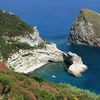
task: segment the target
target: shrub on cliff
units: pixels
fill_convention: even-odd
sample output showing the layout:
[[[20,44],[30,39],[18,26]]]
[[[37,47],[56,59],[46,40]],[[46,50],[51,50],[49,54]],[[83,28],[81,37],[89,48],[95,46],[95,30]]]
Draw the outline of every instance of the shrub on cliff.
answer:
[[[14,36],[25,35],[29,33],[33,32],[32,28],[22,20],[22,19],[15,15],[10,13],[3,10],[0,10],[0,36],[10,36],[8,37]]]

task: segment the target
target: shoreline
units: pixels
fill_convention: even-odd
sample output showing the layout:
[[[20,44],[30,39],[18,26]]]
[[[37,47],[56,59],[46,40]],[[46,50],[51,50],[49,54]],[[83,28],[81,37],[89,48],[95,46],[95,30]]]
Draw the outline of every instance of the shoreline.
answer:
[[[47,63],[41,63],[36,65],[32,65],[34,66],[27,68],[26,66],[23,70],[23,68],[19,68],[17,69],[16,67],[15,71],[18,72],[27,74],[32,72],[36,70],[36,69],[40,69],[39,68],[44,66],[45,65],[49,63],[50,62],[45,62]]]

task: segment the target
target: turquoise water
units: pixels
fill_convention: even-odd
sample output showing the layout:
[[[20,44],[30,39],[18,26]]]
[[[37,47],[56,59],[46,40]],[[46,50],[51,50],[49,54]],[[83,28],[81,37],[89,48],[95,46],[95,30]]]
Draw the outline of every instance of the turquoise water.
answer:
[[[33,74],[34,76],[38,76],[45,79],[49,81],[54,81],[52,82],[61,83],[59,82],[64,83],[69,83],[73,85],[79,87],[77,88],[87,89],[93,92],[100,94],[100,48],[95,48],[83,46],[74,45],[70,45],[70,47],[69,45],[70,51],[74,52],[81,56],[83,58],[83,62],[88,66],[88,70],[85,72],[81,78],[76,78],[72,76],[69,75],[67,71],[65,71],[64,67],[66,67],[66,65],[61,63],[60,64],[58,63],[52,63],[34,71]],[[55,78],[51,77],[54,76],[53,75],[57,77]],[[65,47],[64,49],[66,49]]]
[[[62,83],[70,83],[70,84],[78,87],[84,89],[89,89],[91,91],[96,91],[94,92],[99,93],[99,89],[97,85],[99,85],[100,83],[98,83],[95,87],[95,82],[92,81],[100,82],[98,81],[97,80],[92,78],[93,75],[91,74],[92,75],[88,75],[89,72],[88,71],[82,75],[84,76],[80,78],[76,78],[74,77],[69,75],[65,69],[66,65],[62,63],[51,63],[49,64],[44,66],[38,69],[30,75],[35,76],[37,76],[45,79],[46,80],[51,81],[49,82]],[[56,77],[53,77],[54,76]]]
[[[32,26],[36,25],[38,28],[41,34],[40,34],[43,38],[44,39],[48,39],[46,40],[52,41],[57,44],[58,48],[66,52],[67,51],[71,51],[78,54],[78,55],[82,57],[83,61],[88,67],[89,68],[87,72],[83,74],[84,75],[80,78],[76,78],[71,76],[66,72],[64,70],[64,64],[57,64],[53,63],[49,65],[43,67],[34,72],[34,74],[38,75],[43,78],[57,83],[62,82],[66,82],[83,89],[88,89],[95,92],[100,94],[100,48],[89,47],[87,46],[74,45],[70,45],[67,41],[70,29],[79,12],[81,8],[88,8],[92,10],[96,11],[100,13],[100,0],[0,0],[0,9],[3,9],[12,12],[16,14],[22,18],[29,24]],[[52,78],[52,74],[56,76],[56,78]]]

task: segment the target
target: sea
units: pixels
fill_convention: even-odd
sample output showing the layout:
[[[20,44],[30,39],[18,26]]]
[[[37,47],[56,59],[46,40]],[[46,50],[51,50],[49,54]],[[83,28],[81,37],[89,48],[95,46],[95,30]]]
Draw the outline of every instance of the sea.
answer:
[[[100,0],[55,0],[0,0],[0,9],[8,11],[13,13],[19,16],[20,17],[26,22],[33,27],[35,26],[39,29],[40,35],[44,40],[48,40],[48,41],[56,43],[58,48],[63,51],[67,52],[70,51],[77,54],[82,57],[83,62],[88,66],[88,69],[80,78],[76,78],[68,74],[68,73],[64,68],[68,65],[66,65],[63,63],[51,63],[40,68],[33,72],[33,76],[37,76],[42,78],[51,82],[60,83],[67,83],[82,89],[87,89],[98,94],[100,94],[100,48],[87,46],[77,45],[73,45],[68,42],[68,38],[70,31],[71,28],[79,13],[81,9],[86,8],[93,10],[99,13],[100,13]]]

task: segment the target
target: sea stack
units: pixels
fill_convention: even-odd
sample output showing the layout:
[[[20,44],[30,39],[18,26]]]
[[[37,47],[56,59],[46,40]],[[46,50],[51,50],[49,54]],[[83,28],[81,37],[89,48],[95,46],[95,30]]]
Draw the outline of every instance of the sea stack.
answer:
[[[69,39],[70,42],[75,44],[79,44],[93,46],[100,47],[100,14],[88,9],[82,9],[80,12],[80,13],[77,19],[74,23],[71,29]]]

